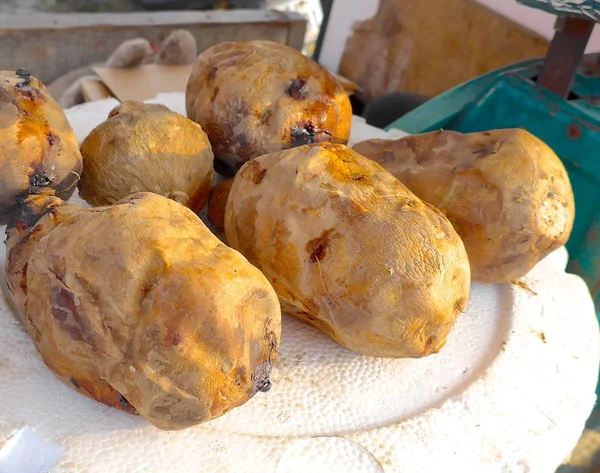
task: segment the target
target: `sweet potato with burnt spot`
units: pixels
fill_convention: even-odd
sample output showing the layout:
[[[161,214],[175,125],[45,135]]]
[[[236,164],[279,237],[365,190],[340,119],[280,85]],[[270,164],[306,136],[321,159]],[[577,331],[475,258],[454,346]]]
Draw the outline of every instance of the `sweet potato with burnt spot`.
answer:
[[[452,131],[440,131],[410,136],[397,140],[370,140],[356,144],[354,150],[377,162],[400,180],[420,198],[436,207],[447,216],[464,242],[469,256],[473,280],[488,283],[499,283],[512,281],[522,277],[542,259],[568,241],[574,222],[574,197],[567,173],[561,161],[546,144],[525,130],[508,129],[466,134]]]
[[[17,202],[25,196],[31,189],[48,187],[54,189],[63,198],[68,199],[75,189],[75,185],[82,171],[82,161],[75,135],[62,109],[50,95],[42,83],[23,69],[16,72],[10,71],[0,71],[0,224],[6,224],[17,208]]]
[[[84,168],[82,177],[78,184],[81,197],[93,206],[113,204],[119,200],[137,192],[151,192],[168,197],[190,208],[198,213],[206,206],[214,180],[213,153],[207,136],[199,125],[160,104],[147,104],[136,102],[124,102],[111,111],[107,120],[100,124],[86,137],[81,146]]]
[[[7,280],[21,318],[44,361],[60,378],[81,393],[115,408],[138,413],[158,428],[172,430],[185,428],[217,417],[249,400],[256,392],[268,390],[270,370],[277,354],[280,337],[280,308],[276,294],[263,275],[236,251],[222,244],[192,211],[167,198],[149,193],[137,193],[109,207],[83,208],[71,205],[51,196],[32,196],[27,199],[15,227],[8,231]]]
[[[195,63],[186,89],[186,104],[188,117],[200,124],[207,133],[215,154],[215,165],[218,172],[231,176],[248,160],[261,155],[310,143],[329,142],[346,144],[349,137],[352,115],[351,105],[342,85],[325,69],[293,48],[280,44],[267,41],[229,42],[217,45],[201,53]]]
[[[467,306],[470,284],[469,264],[463,244],[447,219],[432,207],[422,202],[386,170],[342,145],[323,144],[306,146],[259,157],[244,165],[235,178],[226,206],[225,231],[228,243],[243,254],[264,273],[278,293],[283,310],[316,326],[342,345],[361,354],[388,357],[420,357],[436,352],[443,346],[456,318]]]

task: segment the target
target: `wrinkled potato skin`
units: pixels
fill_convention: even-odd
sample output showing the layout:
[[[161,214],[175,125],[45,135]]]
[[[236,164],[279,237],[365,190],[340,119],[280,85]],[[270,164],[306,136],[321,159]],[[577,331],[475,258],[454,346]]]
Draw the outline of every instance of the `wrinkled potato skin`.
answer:
[[[85,170],[79,183],[80,195],[92,206],[110,205],[136,192],[152,192],[171,198],[198,213],[206,206],[215,177],[213,167],[213,153],[207,136],[199,125],[159,104],[147,104],[135,102],[125,102],[111,111],[107,120],[94,129],[83,142],[81,148]]]
[[[310,145],[259,157],[246,164],[235,178],[226,207],[225,231],[229,245],[237,249],[264,273],[278,293],[283,310],[313,324],[345,347],[365,355],[392,357],[420,357],[440,351],[459,313],[467,306],[470,284],[469,264],[463,244],[447,219],[429,205],[423,203],[383,168],[342,145]]]
[[[207,217],[218,229],[223,230],[224,228],[225,212],[227,200],[233,183],[233,179],[229,179],[221,182],[214,187],[209,200]]]
[[[16,211],[18,198],[24,196],[33,187],[53,187],[61,197],[68,199],[75,189],[75,184],[82,170],[82,161],[75,135],[62,109],[50,95],[43,84],[36,78],[24,75],[18,76],[14,71],[0,71],[0,224],[6,224],[12,214]]]
[[[342,85],[325,69],[296,50],[287,46],[267,41],[221,43],[201,53],[194,64],[186,92],[187,116],[200,124],[207,133],[213,147],[217,171],[225,175],[233,176],[244,162],[261,155],[310,143],[329,141],[346,144],[349,138],[352,115],[351,105]]]
[[[509,282],[523,277],[542,259],[568,241],[573,225],[575,212],[572,188],[566,171],[561,161],[547,145],[526,131],[519,128],[467,134],[450,131],[440,131],[410,136],[397,140],[369,140],[355,145],[354,150],[380,164],[400,180],[420,198],[436,207],[447,216],[463,240],[469,256],[473,280],[486,283]]]
[[[258,391],[268,390],[270,369],[276,357],[280,338],[280,308],[276,294],[263,275],[237,252],[220,243],[190,210],[166,198],[150,193],[138,193],[110,207],[83,209],[50,196],[29,197],[20,219],[8,233],[7,280],[22,321],[46,364],[65,382],[83,394],[118,409],[140,414],[158,428],[172,430],[182,429],[214,418],[247,401]]]

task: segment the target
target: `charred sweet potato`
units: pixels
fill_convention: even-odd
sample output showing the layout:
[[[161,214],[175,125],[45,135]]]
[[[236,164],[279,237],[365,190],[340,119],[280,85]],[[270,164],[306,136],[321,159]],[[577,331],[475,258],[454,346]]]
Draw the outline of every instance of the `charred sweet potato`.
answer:
[[[50,95],[42,83],[23,69],[16,72],[8,71],[0,71],[0,224],[6,224],[10,217],[16,210],[18,200],[22,199],[32,188],[53,188],[62,198],[67,199],[71,196],[82,170],[82,161],[75,135],[62,109]]]
[[[271,366],[276,358],[280,337],[280,309],[276,294],[263,275],[240,254],[219,242],[192,211],[167,198],[149,193],[137,193],[111,206],[86,209],[66,203],[53,196],[31,196],[25,202],[15,226],[8,231],[6,272],[10,290],[23,322],[45,363],[63,380],[81,393],[115,408],[138,413],[159,428],[173,430],[185,428],[217,417],[249,400],[257,391],[268,391]]]
[[[325,69],[293,48],[267,41],[221,43],[201,53],[195,62],[186,91],[187,116],[200,124],[207,133],[215,154],[215,165],[218,172],[227,175],[234,175],[243,163],[257,156],[310,143],[329,142],[346,144],[349,137],[352,114],[350,103],[342,85]]]
[[[361,354],[390,357],[420,357],[436,352],[443,346],[456,318],[467,305],[470,285],[470,273],[466,252],[462,242],[446,218],[431,206],[422,202],[394,177],[377,164],[359,155],[343,145],[315,144],[259,157],[245,164],[235,178],[226,206],[225,231],[229,245],[238,250],[263,272],[278,293],[283,310],[316,326],[342,345]]]
[[[410,136],[397,140],[369,140],[355,145],[355,151],[375,161],[392,173],[420,198],[436,207],[447,216],[463,240],[470,260],[472,277],[476,281],[491,283],[509,282],[524,276],[542,259],[568,241],[574,222],[574,197],[567,173],[561,161],[547,145],[523,129],[507,129],[487,132],[464,134],[452,131],[440,131]]]
[[[80,195],[91,205],[108,205],[137,192],[153,192],[170,198],[190,208],[198,214],[206,205],[214,180],[213,153],[207,136],[199,125],[159,104],[147,104],[135,102],[125,102],[111,111],[108,119],[93,130],[82,143],[81,152],[83,157],[84,169],[79,185]]]

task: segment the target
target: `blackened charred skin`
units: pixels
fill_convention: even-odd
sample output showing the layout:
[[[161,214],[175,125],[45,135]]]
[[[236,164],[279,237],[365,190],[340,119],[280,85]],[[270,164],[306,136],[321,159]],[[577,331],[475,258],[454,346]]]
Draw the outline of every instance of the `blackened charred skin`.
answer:
[[[315,135],[314,128],[311,124],[308,124],[304,127],[293,127],[291,130],[292,146],[297,147],[302,146],[308,144],[313,144]]]
[[[49,145],[52,146],[54,145],[56,141],[56,137],[50,133],[48,134],[47,134],[46,138]]]
[[[16,71],[16,75],[22,79],[23,80],[16,85],[17,88],[22,87],[28,86],[32,80],[31,74],[25,69],[24,68],[20,68]]]
[[[120,395],[119,400],[121,408],[124,411],[131,412],[135,412],[135,408],[131,405],[123,395]]]
[[[35,211],[35,207],[30,206],[25,201],[28,196],[22,196],[17,199],[17,211],[13,213],[8,222],[6,232],[7,236],[11,230],[16,228],[20,232],[22,232],[32,228],[36,225],[41,218],[50,213],[54,213],[56,206],[60,205],[59,201],[53,203],[44,208],[43,212],[39,213]]]
[[[251,378],[253,382],[253,386],[252,390],[254,394],[258,392],[268,392],[272,386],[269,378],[272,368],[272,362],[264,362],[257,368]]]
[[[30,179],[30,185],[34,187],[41,188],[50,186],[52,182],[52,178],[42,171],[37,171]],[[49,137],[52,135],[48,135],[48,139]]]
[[[292,79],[291,83],[288,89],[286,89],[285,93],[292,98],[296,100],[301,100],[306,99],[307,95],[307,91],[306,86],[307,82],[303,79],[297,78],[296,79]]]
[[[20,210],[20,211],[15,214],[9,222],[7,226],[7,232],[12,229],[16,228],[20,232],[26,231],[28,229],[33,228],[36,224],[45,214],[38,214],[33,211],[29,206],[23,205]]]
[[[325,142],[329,142],[332,138],[331,134],[325,131],[316,129],[313,124],[309,123],[301,127],[293,127],[291,130],[291,141],[292,147],[297,147],[305,145]]]
[[[70,378],[70,381],[73,386],[77,389],[80,388],[80,385],[76,379],[72,378]]]

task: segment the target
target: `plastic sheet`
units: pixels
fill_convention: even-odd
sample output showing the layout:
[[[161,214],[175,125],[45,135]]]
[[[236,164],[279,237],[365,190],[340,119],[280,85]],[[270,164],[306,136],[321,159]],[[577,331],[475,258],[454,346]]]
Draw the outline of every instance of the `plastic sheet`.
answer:
[[[600,23],[600,1],[596,0],[516,0],[520,3],[527,6],[543,10],[555,15],[562,16],[574,16],[586,18]]]

